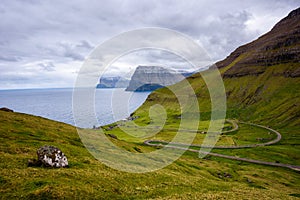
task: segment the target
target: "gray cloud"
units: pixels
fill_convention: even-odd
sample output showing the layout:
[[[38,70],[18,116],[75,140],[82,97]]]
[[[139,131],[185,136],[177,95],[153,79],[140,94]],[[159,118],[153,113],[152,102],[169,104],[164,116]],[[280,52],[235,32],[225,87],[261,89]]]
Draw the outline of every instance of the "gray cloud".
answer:
[[[55,71],[55,65],[51,62],[47,62],[43,63],[40,63],[38,64],[41,68],[43,70],[51,72],[51,71]]]
[[[21,60],[21,58],[16,56],[6,55],[0,55],[0,60],[5,61],[12,62],[16,62]]]
[[[67,43],[59,43],[58,45],[62,50],[62,56],[69,58],[72,58],[74,60],[84,60],[84,56],[78,53],[78,51],[76,51],[76,46],[71,45]]]
[[[76,47],[80,48],[84,48],[89,50],[95,47],[88,42],[89,41],[83,40],[82,41],[81,40],[79,44],[76,44]]]
[[[173,29],[186,34],[204,47],[213,61],[222,59],[239,46],[256,38],[267,31],[278,21],[292,10],[300,6],[300,2],[296,0],[275,0],[271,3],[267,1],[256,0],[250,1],[241,1],[237,0],[229,1],[216,0],[206,1],[191,0],[187,1],[176,0],[156,1],[125,0],[103,1],[93,0],[88,2],[84,0],[65,1],[51,0],[40,1],[26,0],[2,0],[0,6],[0,65],[2,74],[12,73],[11,69],[15,69],[16,74],[34,74],[43,73],[25,80],[31,86],[39,87],[39,81],[35,81],[38,77],[53,81],[47,84],[52,87],[59,78],[69,80],[62,83],[58,86],[71,86],[76,77],[74,71],[78,71],[81,64],[95,46],[119,33],[137,28],[150,27],[160,27]],[[165,54],[148,54],[144,54],[145,62],[156,61],[163,62],[167,59],[174,59]],[[17,85],[16,79],[1,75],[2,82],[6,82],[5,87],[23,87],[22,83]],[[28,68],[34,62],[36,67]],[[123,66],[127,65],[125,60],[123,60]],[[175,65],[179,60],[173,60]],[[39,66],[35,63],[44,63]],[[66,69],[71,74],[66,74]],[[117,65],[114,70],[118,71]],[[47,61],[48,65],[43,62]]]

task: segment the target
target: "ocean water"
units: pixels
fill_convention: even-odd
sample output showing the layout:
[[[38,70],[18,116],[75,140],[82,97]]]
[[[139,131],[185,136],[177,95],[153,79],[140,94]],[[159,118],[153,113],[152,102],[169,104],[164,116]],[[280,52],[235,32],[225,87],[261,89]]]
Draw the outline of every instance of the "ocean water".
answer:
[[[0,90],[0,107],[6,107],[12,109],[16,112],[26,113],[70,124],[75,125],[73,116],[72,103],[73,89],[70,88],[66,89],[35,89],[13,90]],[[122,88],[116,88],[114,89],[97,89],[95,93],[95,113],[99,124],[91,124],[87,122],[80,123],[80,127],[86,128],[94,126],[98,126],[108,124],[126,118],[144,102],[149,94],[149,92],[129,92]],[[83,119],[85,114],[83,111],[82,115]],[[113,112],[115,111],[119,112],[116,114]]]

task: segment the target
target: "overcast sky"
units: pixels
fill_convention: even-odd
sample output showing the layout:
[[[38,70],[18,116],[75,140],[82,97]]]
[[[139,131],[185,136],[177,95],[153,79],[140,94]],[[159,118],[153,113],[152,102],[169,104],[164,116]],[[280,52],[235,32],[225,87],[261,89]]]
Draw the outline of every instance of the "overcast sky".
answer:
[[[58,87],[72,87],[77,74],[83,61],[96,46],[116,35],[129,30],[146,27],[159,27],[173,29],[189,36],[204,47],[213,61],[222,59],[239,46],[255,39],[272,28],[280,19],[284,17],[292,10],[300,6],[300,0],[233,0],[227,1],[209,0],[205,1],[197,0],[179,1],[169,0],[156,1],[144,0],[132,0],[108,1],[96,0],[92,1],[82,0],[65,1],[51,0],[38,1],[30,0],[1,0],[0,13],[0,89]],[[113,66],[114,73],[118,72],[118,65],[134,67],[139,64],[150,64],[155,58],[163,64],[165,54],[160,52],[152,52],[148,53],[142,52],[123,58]],[[169,64],[177,66],[171,56],[165,56],[165,61]]]

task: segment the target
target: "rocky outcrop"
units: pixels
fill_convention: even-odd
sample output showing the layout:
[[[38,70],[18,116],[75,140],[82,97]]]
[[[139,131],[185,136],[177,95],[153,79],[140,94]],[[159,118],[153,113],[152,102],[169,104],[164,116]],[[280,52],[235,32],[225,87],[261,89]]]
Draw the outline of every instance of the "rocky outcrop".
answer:
[[[128,88],[127,86],[126,91],[151,91],[161,87],[168,86],[176,83],[180,81],[185,78],[181,73],[178,73],[172,70],[167,69],[163,67],[155,66],[138,66],[133,75],[130,82]]]
[[[4,107],[2,107],[1,109],[0,107],[0,111],[10,112],[14,112],[14,111],[8,108]]]
[[[67,158],[64,154],[59,148],[52,146],[47,146],[47,145],[42,147],[37,150],[37,154],[38,160],[35,159],[31,160],[28,161],[28,166],[38,166],[53,167],[57,168],[68,167],[68,162]]]
[[[258,75],[264,72],[268,67],[280,64],[291,63],[300,63],[300,8],[298,8],[290,13],[290,14],[275,25],[271,31],[260,37],[256,40],[252,42],[242,46],[238,48],[225,59],[222,61],[215,63],[219,68],[223,68],[227,66],[232,65],[223,75],[225,77],[236,77],[250,75]],[[295,66],[288,74],[283,76],[300,77],[299,69]]]
[[[97,86],[97,88],[126,88],[128,86],[129,82],[129,80],[119,76],[115,76],[117,77],[102,77],[100,78],[100,82]]]

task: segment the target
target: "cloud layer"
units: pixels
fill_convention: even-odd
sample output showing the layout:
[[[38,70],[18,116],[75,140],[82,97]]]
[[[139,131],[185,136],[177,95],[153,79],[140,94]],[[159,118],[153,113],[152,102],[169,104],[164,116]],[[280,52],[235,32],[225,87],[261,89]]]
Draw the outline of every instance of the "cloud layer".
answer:
[[[114,1],[99,1],[95,0],[89,1],[80,0],[70,1],[62,1],[54,0],[50,1],[18,0],[2,0],[0,6],[0,89],[38,87],[72,87],[78,71],[83,61],[89,54],[92,49],[106,40],[122,32],[145,27],[158,27],[174,29],[187,35],[204,47],[213,61],[222,59],[237,47],[256,38],[271,29],[272,26],[292,10],[300,6],[299,0],[275,0],[271,3],[267,1],[256,0],[250,1],[223,1],[219,0],[203,1],[194,0],[188,1],[174,0],[158,1],[122,0]],[[167,63],[176,67],[176,59],[163,53],[147,53],[143,52],[127,58],[128,62],[124,58],[113,66],[114,72],[122,71],[120,67],[134,65],[136,57],[136,63],[149,64],[155,59],[162,61],[168,59]]]

